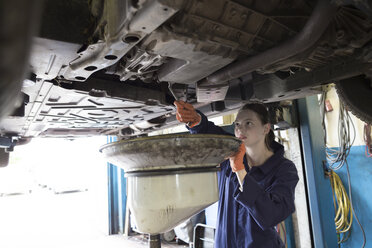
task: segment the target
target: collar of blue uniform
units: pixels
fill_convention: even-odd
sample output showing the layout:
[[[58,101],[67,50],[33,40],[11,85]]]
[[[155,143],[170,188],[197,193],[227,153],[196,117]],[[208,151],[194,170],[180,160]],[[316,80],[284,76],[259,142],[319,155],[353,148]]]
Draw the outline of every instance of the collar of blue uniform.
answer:
[[[274,153],[271,157],[266,160],[262,165],[255,167],[256,168],[260,170],[265,174],[269,173],[273,168],[276,164],[275,161],[283,157],[284,153],[284,147],[280,144],[278,142],[274,141],[271,145],[271,147]],[[247,161],[245,156],[244,160],[246,165],[247,165]],[[246,169],[248,169],[247,166],[246,167]]]

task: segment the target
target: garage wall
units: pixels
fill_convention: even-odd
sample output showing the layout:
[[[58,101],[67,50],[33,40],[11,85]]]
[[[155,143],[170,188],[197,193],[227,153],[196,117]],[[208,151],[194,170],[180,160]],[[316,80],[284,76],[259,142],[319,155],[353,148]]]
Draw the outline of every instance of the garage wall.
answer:
[[[359,219],[365,231],[367,242],[365,247],[372,247],[372,200],[370,192],[372,188],[372,158],[368,158],[365,154],[365,144],[363,138],[364,123],[352,115],[352,119],[356,130],[355,134],[356,138],[353,146],[347,159],[349,166],[352,191],[352,199],[356,215]],[[333,111],[326,113],[326,128],[328,135],[327,143],[329,147],[339,147],[337,130],[339,110],[339,100],[334,88],[330,86],[326,99],[328,99],[333,107]],[[348,241],[342,244],[341,247],[362,247],[363,242],[363,238],[361,230],[355,218],[353,220],[351,235]],[[340,177],[346,189],[348,190],[348,183],[347,170],[346,165],[336,172]]]

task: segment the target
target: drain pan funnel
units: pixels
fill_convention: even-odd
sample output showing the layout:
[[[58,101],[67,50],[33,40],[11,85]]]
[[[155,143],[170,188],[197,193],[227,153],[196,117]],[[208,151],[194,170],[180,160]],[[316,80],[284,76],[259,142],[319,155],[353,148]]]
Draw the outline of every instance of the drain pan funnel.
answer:
[[[111,163],[123,168],[128,179],[128,204],[135,222],[137,231],[154,235],[170,230],[195,214],[201,211],[218,200],[217,167],[229,155],[238,151],[241,141],[231,136],[197,134],[193,135],[167,135],[148,137],[116,142],[102,146],[101,151]]]

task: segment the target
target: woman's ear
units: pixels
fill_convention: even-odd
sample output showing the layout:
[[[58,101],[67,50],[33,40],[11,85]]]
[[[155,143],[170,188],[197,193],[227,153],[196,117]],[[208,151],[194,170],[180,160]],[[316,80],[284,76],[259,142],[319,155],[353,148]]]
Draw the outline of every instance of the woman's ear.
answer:
[[[265,135],[269,133],[271,128],[271,124],[270,123],[266,123],[265,125],[264,123],[264,129]]]

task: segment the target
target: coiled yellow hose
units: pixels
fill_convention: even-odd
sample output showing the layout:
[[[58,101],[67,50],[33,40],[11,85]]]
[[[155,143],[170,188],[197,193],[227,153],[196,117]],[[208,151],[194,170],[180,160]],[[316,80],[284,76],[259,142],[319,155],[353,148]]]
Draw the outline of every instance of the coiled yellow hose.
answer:
[[[352,206],[347,193],[339,176],[331,169],[330,177],[331,185],[333,193],[333,198],[335,210],[335,219],[336,230],[338,237],[339,244],[346,241],[350,235],[350,231],[353,219]],[[340,234],[344,234],[340,241]]]

